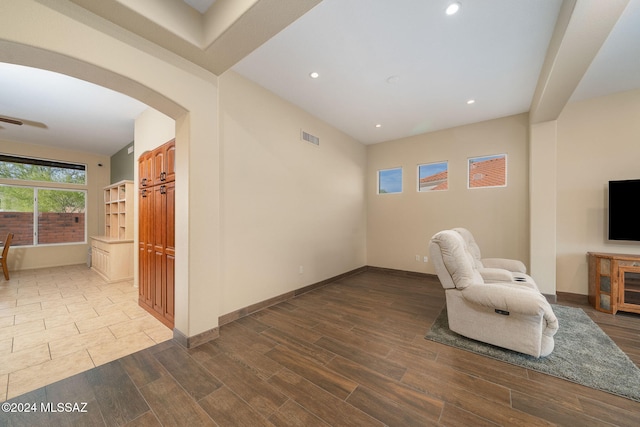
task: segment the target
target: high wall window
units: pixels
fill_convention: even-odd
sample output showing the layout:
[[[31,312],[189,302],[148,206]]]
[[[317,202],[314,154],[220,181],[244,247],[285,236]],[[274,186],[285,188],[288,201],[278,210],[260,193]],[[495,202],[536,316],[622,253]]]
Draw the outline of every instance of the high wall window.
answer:
[[[0,154],[0,238],[4,238],[7,232],[15,233],[12,246],[41,245],[71,243],[86,243],[86,233],[85,218],[87,193],[84,187],[86,183],[86,169],[85,165],[22,157]]]
[[[473,158],[468,159],[468,188],[499,187],[506,187],[507,183],[507,154],[499,154]]]
[[[418,192],[437,191],[448,190],[448,161],[418,165]]]
[[[394,168],[392,169],[378,170],[378,194],[385,194],[402,193],[402,168]]]

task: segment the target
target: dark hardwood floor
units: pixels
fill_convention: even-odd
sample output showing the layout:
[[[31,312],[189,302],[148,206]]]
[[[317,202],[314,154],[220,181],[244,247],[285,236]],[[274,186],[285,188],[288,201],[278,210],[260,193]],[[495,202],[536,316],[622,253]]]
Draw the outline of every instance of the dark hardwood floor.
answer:
[[[444,293],[437,279],[396,274],[370,269],[222,326],[219,339],[189,350],[169,341],[15,398],[8,403],[36,404],[37,413],[0,413],[0,426],[80,425],[85,426],[317,426],[526,426],[549,425],[584,426],[640,426],[640,403],[442,345],[423,338],[444,305]],[[636,364],[640,364],[640,315],[620,314],[614,316],[596,312],[586,304],[586,299],[560,295],[562,304],[582,307],[618,344]],[[47,402],[57,409],[57,403],[86,403],[85,412],[40,412]]]

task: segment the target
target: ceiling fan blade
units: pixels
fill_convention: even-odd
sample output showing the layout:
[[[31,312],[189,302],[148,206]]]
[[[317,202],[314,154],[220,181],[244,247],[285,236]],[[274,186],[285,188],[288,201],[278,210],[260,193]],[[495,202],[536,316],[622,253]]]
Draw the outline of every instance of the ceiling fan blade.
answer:
[[[23,123],[22,121],[5,117],[0,117],[0,122],[4,122],[12,124],[21,126]]]

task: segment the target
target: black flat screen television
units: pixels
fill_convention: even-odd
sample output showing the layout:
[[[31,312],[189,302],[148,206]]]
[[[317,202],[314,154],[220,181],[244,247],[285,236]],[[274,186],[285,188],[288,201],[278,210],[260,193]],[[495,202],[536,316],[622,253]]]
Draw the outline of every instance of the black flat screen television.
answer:
[[[640,241],[640,215],[638,209],[637,204],[640,199],[640,179],[631,180],[609,181],[608,192],[609,190],[609,203],[608,240]]]

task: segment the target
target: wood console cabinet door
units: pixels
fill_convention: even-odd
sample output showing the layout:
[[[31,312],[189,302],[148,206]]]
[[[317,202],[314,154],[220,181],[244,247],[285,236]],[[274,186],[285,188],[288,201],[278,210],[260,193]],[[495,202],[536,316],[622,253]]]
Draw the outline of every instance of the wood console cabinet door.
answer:
[[[616,299],[617,281],[614,273],[615,267],[612,257],[597,253],[589,253],[589,291],[588,295],[589,303],[597,310],[613,314],[617,311]]]
[[[640,313],[640,262],[626,262],[619,266],[619,281],[620,285],[618,291],[619,292],[618,299],[619,303],[617,308],[621,311]]]
[[[618,311],[640,313],[640,255],[599,253],[589,252],[589,301],[598,311],[614,314]]]
[[[139,304],[170,328],[174,327],[175,263],[175,150],[174,141],[170,142],[150,152],[149,157],[141,156],[140,162],[146,162],[151,158],[152,169],[154,178],[147,187],[140,188],[139,209]],[[162,173],[167,171],[167,160],[173,173]],[[147,167],[140,164],[140,168]]]

